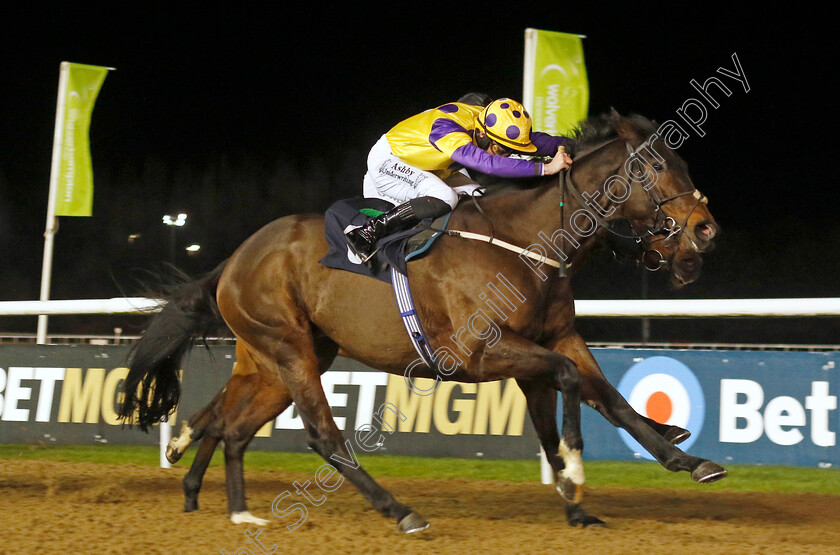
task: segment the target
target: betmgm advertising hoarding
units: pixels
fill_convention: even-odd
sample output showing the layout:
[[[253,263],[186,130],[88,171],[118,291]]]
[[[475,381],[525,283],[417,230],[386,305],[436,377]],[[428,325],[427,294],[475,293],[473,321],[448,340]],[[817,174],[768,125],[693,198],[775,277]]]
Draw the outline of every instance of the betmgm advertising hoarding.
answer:
[[[837,433],[840,428],[838,352],[813,352],[592,349],[606,376],[640,414],[688,429],[693,435],[680,446],[687,452],[725,464],[729,462],[833,467],[840,463]],[[337,426],[350,438],[354,430],[380,426],[391,433],[375,453],[462,458],[533,458],[539,453],[539,444],[528,416],[524,397],[513,380],[477,384],[441,383],[432,394],[420,396],[410,392],[403,377],[379,372],[340,356],[321,380]],[[124,426],[116,418],[126,366],[127,346],[33,346],[0,346],[0,443],[96,444],[157,444],[156,429],[150,435]],[[182,400],[171,420],[176,428],[213,398],[226,383],[235,362],[235,348],[215,345],[210,351],[196,347],[182,365]],[[584,456],[590,460],[652,459],[625,431],[614,428],[595,410],[583,408]],[[259,430],[251,449],[307,452],[307,434],[294,405]],[[416,390],[426,389],[428,384],[417,383]],[[383,406],[397,408],[381,412]]]

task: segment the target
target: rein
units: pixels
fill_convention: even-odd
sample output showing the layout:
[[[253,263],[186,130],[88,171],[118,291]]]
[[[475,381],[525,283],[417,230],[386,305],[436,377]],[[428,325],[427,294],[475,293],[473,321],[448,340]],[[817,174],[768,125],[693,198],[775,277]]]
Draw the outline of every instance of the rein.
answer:
[[[680,238],[691,215],[699,205],[707,203],[706,197],[695,188],[664,198],[660,197],[653,186],[650,190],[642,187],[648,198],[655,206],[656,217],[653,227],[640,234],[635,233],[635,225],[631,222],[632,234],[626,235],[614,230],[608,221],[599,215],[596,210],[586,210],[596,223],[615,236],[624,239],[630,239],[641,245],[646,238],[651,237],[650,242],[662,240],[667,241],[673,237]],[[490,236],[467,231],[436,229],[428,227],[434,231],[455,237],[471,240],[476,240],[497,246],[559,269],[559,277],[568,277],[566,270],[571,267],[571,263],[563,263],[496,238],[492,222],[478,203],[474,193],[470,197],[479,214],[490,224]],[[691,194],[696,200],[695,206],[689,211],[681,227],[672,216],[666,216],[660,225],[656,225],[660,214],[666,214],[661,208],[667,203]],[[588,206],[585,200],[572,181],[571,170],[560,171],[558,182],[560,192],[561,230],[565,229],[565,194],[567,189],[578,204],[583,208]],[[667,262],[659,251],[649,248],[660,257],[657,267],[652,268],[645,265],[648,270],[655,271]],[[639,152],[645,143],[634,149],[626,142],[626,147],[630,158]],[[563,241],[561,248],[565,246],[565,234],[560,234]],[[616,169],[615,175],[619,174],[620,167]],[[611,142],[621,139],[616,137]],[[630,177],[629,181],[637,181]],[[658,237],[666,233],[666,237]]]
[[[571,171],[565,170],[559,181],[559,186],[561,190],[561,195],[564,195],[567,188],[575,200],[582,208],[587,206],[585,200],[575,186],[571,179]],[[585,211],[600,225],[606,229],[612,234],[618,237],[629,239],[640,240],[642,236],[634,235],[625,235],[612,229],[608,221],[604,220],[596,211]],[[561,223],[561,230],[565,225],[565,219]],[[561,211],[564,203],[561,201]]]
[[[496,238],[494,228],[492,222],[478,203],[476,197],[481,195],[470,194],[469,196],[478,212],[488,223],[490,227],[490,236],[486,235],[467,231],[443,229],[437,229],[429,226],[430,230],[445,234],[454,237],[485,242],[527,257],[544,264],[560,269],[561,274],[565,274],[565,269],[571,266],[571,264],[564,264],[556,260],[537,254],[531,251]]]
[[[442,230],[442,232],[450,236],[485,242],[519,254],[559,269],[568,268],[571,264],[563,264],[556,260],[540,255],[536,254],[532,251],[517,246],[499,239],[481,234],[471,232],[456,230]]]

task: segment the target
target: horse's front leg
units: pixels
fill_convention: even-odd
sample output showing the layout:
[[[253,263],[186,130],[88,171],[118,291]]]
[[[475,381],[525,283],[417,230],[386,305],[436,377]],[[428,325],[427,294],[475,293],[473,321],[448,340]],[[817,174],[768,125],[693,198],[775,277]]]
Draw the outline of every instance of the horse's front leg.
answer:
[[[509,330],[502,332],[501,339],[491,347],[486,345],[478,357],[479,367],[470,367],[470,373],[479,375],[486,380],[501,379],[513,377],[520,383],[535,382],[533,397],[535,405],[529,402],[529,409],[541,434],[547,452],[558,453],[554,458],[557,488],[567,501],[567,516],[570,524],[591,524],[600,520],[586,514],[580,506],[583,495],[583,484],[585,479],[582,457],[583,442],[581,432],[580,388],[581,384],[578,371],[573,361],[567,357],[551,351],[515,334]],[[551,395],[556,396],[557,389],[561,392],[563,404],[562,432],[558,438],[556,430],[556,413],[551,407],[556,407],[556,397],[553,403],[547,398]],[[542,391],[538,397],[536,391]]]
[[[618,427],[622,427],[669,471],[689,471],[693,480],[702,483],[709,483],[725,477],[727,473],[724,468],[711,461],[689,455],[673,445],[689,437],[682,428],[660,424],[656,427],[652,426],[655,422],[638,414],[606,378],[582,338],[575,333],[559,340],[552,346],[552,350],[569,357],[575,362],[581,374],[582,388],[582,400],[600,412],[609,422]]]
[[[557,392],[549,381],[542,379],[524,380],[520,379],[516,381],[526,397],[528,411],[548,461],[552,468],[554,480],[559,493],[569,500],[562,487],[569,482],[563,476],[567,468],[560,453],[561,442],[557,429],[556,414]],[[579,525],[586,526],[596,524],[605,524],[601,520],[585,512],[580,505],[573,500],[566,505],[567,519],[568,523],[573,526]]]
[[[571,358],[576,364],[581,372],[582,386],[582,400],[594,408],[615,427],[624,427],[624,423],[618,419],[612,405],[608,405],[603,402],[603,391],[605,387],[611,387],[599,366],[581,337],[574,333],[559,340],[554,346],[553,350]],[[666,440],[674,445],[681,443],[690,437],[691,432],[678,426],[660,423],[644,416],[638,415],[643,421]]]

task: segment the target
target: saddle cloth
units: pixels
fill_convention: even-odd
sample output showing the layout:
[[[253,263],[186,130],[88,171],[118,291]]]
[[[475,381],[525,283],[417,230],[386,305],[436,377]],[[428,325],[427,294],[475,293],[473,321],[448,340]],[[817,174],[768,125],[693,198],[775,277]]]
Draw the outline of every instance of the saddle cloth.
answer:
[[[349,226],[362,226],[371,217],[361,211],[365,209],[386,212],[395,207],[392,203],[376,198],[353,198],[337,201],[325,213],[325,233],[329,248],[328,254],[318,262],[323,265],[332,268],[345,270],[372,277],[392,285],[403,324],[415,350],[426,365],[436,369],[437,365],[432,349],[427,341],[413,302],[408,281],[406,266],[408,260],[421,257],[426,254],[435,240],[441,233],[428,228],[445,229],[450,213],[434,221],[430,217],[414,228],[379,239],[377,256],[379,271],[374,275],[351,250],[346,240],[345,231]]]
[[[380,248],[376,254],[379,271],[375,274],[371,273],[350,248],[346,240],[345,231],[348,227],[365,225],[370,216],[360,211],[365,209],[381,212],[390,211],[395,205],[382,199],[358,197],[336,201],[325,213],[325,233],[329,248],[328,254],[318,261],[326,267],[344,270],[371,277],[393,285],[390,267],[403,274],[407,274],[407,262],[412,259],[420,258],[428,252],[434,242],[441,233],[428,228],[444,229],[449,219],[450,213],[436,220],[428,219],[424,220],[417,227],[382,238],[377,244]]]

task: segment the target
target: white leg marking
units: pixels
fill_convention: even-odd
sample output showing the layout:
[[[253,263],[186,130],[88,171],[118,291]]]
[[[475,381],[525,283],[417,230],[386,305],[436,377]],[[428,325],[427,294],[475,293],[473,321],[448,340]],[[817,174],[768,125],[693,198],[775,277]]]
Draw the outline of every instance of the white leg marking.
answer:
[[[562,472],[563,477],[569,479],[576,485],[582,485],[585,480],[584,469],[580,450],[576,449],[569,449],[562,439],[557,453],[564,459],[565,467]]]
[[[270,522],[264,519],[258,518],[253,515],[248,511],[243,511],[241,512],[237,512],[231,513],[230,518],[232,523],[237,524],[254,524],[258,526],[265,526]]]
[[[192,431],[186,421],[183,424],[180,434],[177,439],[170,440],[169,447],[178,453],[183,453],[192,442],[191,437]]]

